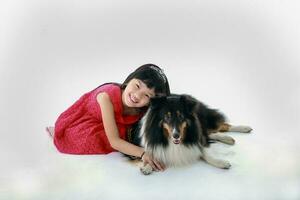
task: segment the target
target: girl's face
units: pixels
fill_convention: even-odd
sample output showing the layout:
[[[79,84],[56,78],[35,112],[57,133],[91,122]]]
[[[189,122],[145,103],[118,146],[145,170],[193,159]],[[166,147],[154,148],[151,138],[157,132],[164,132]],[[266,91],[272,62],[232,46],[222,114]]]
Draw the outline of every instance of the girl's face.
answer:
[[[152,96],[153,98],[155,94],[154,89],[151,89],[147,87],[145,83],[138,79],[133,79],[128,82],[128,83],[122,94],[122,101],[125,106],[130,107],[143,107],[148,105]]]

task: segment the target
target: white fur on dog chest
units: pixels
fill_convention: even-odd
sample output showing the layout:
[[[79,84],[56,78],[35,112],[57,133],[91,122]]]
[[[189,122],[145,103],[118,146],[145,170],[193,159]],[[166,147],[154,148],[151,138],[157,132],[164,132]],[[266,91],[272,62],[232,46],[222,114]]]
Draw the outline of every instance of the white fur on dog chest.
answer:
[[[199,161],[199,160],[202,155],[202,154],[198,146],[194,145],[188,147],[182,144],[174,144],[171,141],[167,147],[158,146],[157,145],[153,151],[153,157],[162,162],[168,167],[177,167],[186,165]]]

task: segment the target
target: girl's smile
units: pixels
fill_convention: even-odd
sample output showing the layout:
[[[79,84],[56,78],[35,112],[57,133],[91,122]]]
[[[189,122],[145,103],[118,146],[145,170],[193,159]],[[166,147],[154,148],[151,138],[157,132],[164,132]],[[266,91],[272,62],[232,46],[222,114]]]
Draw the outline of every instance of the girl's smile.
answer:
[[[136,103],[138,103],[138,98],[134,96],[136,95],[130,94],[129,94],[129,99],[130,97],[131,102],[135,104]]]

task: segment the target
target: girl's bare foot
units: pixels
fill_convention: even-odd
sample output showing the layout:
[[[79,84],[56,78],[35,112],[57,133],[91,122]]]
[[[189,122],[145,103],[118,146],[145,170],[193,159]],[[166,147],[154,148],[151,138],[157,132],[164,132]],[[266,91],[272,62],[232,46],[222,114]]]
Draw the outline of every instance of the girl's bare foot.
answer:
[[[55,137],[54,136],[54,129],[55,131],[54,127],[50,126],[46,127],[46,130],[51,138]]]

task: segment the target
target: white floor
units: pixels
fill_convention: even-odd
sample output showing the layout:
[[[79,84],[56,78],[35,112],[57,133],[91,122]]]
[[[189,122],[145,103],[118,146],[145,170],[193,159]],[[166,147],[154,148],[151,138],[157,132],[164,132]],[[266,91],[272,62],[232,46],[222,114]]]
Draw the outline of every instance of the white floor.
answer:
[[[300,158],[299,154],[300,72],[299,68],[300,36],[300,3],[288,1],[240,1],[236,0],[222,1],[217,0],[203,1],[152,1],[147,3],[133,0],[126,1],[94,1],[88,2],[63,0],[45,1],[21,1],[14,0],[0,3],[0,117],[1,124],[0,157],[0,200],[35,200],[102,199],[106,200],[119,199],[172,199],[272,200],[300,200]],[[66,155],[58,153],[44,129],[48,125],[53,125],[58,115],[84,93],[107,81],[122,82],[131,71],[140,65],[149,62],[159,65],[165,69],[173,92],[191,94],[211,106],[219,109],[225,113],[231,123],[251,125],[254,130],[251,134],[228,133],[237,140],[234,146],[213,143],[211,150],[216,156],[230,161],[233,167],[228,170],[217,169],[202,162],[185,168],[171,169],[145,177],[118,152],[107,155],[83,156]]]

